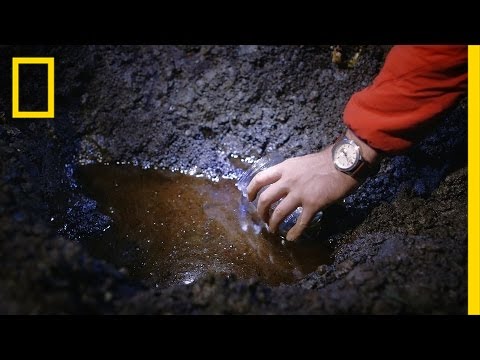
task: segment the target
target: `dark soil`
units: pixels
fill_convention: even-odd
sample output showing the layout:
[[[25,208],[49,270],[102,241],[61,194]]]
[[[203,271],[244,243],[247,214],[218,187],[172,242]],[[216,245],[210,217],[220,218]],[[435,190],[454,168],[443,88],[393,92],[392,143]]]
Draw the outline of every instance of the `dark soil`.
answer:
[[[13,314],[48,313],[329,313],[467,313],[467,112],[465,99],[441,117],[420,143],[406,154],[385,159],[379,173],[343,202],[325,211],[321,236],[336,247],[333,264],[322,266],[295,284],[272,287],[262,285],[258,279],[238,280],[235,275],[215,274],[207,275],[191,284],[157,288],[130,277],[126,271],[89,254],[84,245],[85,239],[97,236],[111,221],[109,215],[101,212],[96,201],[86,195],[77,177],[79,165],[94,163],[127,163],[146,168],[166,168],[192,174],[203,173],[211,178],[234,177],[240,173],[231,155],[259,157],[275,148],[286,156],[300,155],[315,151],[332,142],[343,130],[342,111],[351,94],[368,85],[381,67],[388,47],[377,46],[343,47],[344,59],[334,64],[330,47],[283,46],[111,46],[30,47],[0,47],[0,263],[0,312]],[[11,56],[56,56],[56,116],[54,120],[11,119]],[[358,62],[348,62],[361,47]]]

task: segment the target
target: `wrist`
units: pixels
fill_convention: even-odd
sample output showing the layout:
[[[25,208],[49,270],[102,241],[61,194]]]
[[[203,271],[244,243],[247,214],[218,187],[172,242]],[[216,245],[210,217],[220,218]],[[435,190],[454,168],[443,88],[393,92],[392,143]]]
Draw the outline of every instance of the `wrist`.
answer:
[[[361,153],[364,160],[371,166],[376,166],[380,162],[382,157],[380,153],[376,150],[370,146],[364,141],[355,135],[353,131],[347,128],[346,136],[350,139],[354,141],[360,148]]]
[[[339,137],[333,146],[331,151],[332,155],[332,163],[337,170],[353,178],[359,182],[363,182],[366,178],[375,174],[378,172],[381,158],[380,153],[354,134],[354,132],[348,129],[343,136]]]

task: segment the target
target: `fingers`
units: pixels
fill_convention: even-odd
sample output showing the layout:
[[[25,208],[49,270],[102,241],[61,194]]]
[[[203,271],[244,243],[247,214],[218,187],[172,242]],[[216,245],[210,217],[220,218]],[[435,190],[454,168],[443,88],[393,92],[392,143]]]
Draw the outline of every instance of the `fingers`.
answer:
[[[296,223],[290,230],[287,234],[286,239],[289,241],[294,241],[298,239],[305,229],[309,224],[315,214],[315,212],[307,208],[303,208],[300,216]]]
[[[300,201],[295,197],[288,194],[277,206],[274,210],[270,218],[269,224],[269,228],[271,232],[275,233],[278,229],[279,224],[281,223],[284,218],[290,214],[300,205]]]
[[[279,200],[287,194],[287,190],[281,187],[274,184],[267,188],[260,194],[257,205],[257,212],[261,218],[265,223],[269,223],[271,205],[275,202]]]
[[[273,165],[273,167],[267,169],[257,174],[251,181],[247,188],[247,192],[249,201],[253,201],[257,194],[260,189],[265,186],[273,183],[280,179],[281,174],[277,167]]]

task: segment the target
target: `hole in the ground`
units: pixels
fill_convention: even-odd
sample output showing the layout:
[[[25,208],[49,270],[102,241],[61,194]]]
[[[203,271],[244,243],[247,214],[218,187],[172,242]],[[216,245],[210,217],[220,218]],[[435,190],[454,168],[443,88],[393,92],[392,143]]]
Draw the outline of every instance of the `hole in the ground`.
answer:
[[[231,180],[223,180],[217,183],[208,180],[166,171],[146,170],[131,166],[119,166],[89,165],[80,167],[78,177],[87,194],[98,202],[100,210],[111,217],[114,223],[101,234],[85,240],[85,245],[92,255],[106,260],[119,267],[125,267],[131,276],[162,287],[180,283],[191,283],[207,272],[233,273],[240,278],[257,278],[270,285],[293,282],[316,269],[319,265],[331,263],[332,250],[328,243],[313,239],[293,244],[289,243],[283,244],[278,237],[263,233],[258,235],[241,231],[238,215],[241,195]]]

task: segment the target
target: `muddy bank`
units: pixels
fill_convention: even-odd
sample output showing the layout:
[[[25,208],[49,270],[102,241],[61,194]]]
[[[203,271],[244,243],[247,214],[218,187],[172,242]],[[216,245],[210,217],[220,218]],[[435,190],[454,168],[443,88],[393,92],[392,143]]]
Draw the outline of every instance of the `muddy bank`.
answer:
[[[82,47],[10,47],[2,49],[0,64],[2,69],[10,69],[11,56],[56,56],[56,117],[54,121],[10,119],[10,73],[0,73],[0,250],[0,260],[4,265],[0,271],[0,312],[6,313],[386,313],[464,313],[466,309],[466,174],[466,101],[460,104],[439,119],[437,127],[410,153],[383,161],[381,172],[342,204],[326,212],[322,238],[336,246],[332,265],[323,265],[297,283],[275,287],[263,286],[257,279],[240,280],[234,275],[209,274],[191,284],[159,288],[130,277],[128,271],[89,254],[83,240],[96,236],[112,222],[111,217],[100,210],[96,200],[87,196],[77,176],[78,165],[94,163],[127,163],[146,168],[166,168],[192,174],[204,173],[214,179],[233,177],[241,171],[231,155],[258,157],[275,148],[286,156],[299,155],[314,151],[331,142],[342,130],[341,113],[350,95],[368,84],[381,67],[386,47],[362,47],[358,60],[352,67],[333,64],[330,47],[282,47],[238,46],[224,47],[86,46]],[[353,57],[359,47],[344,49],[346,59]]]

